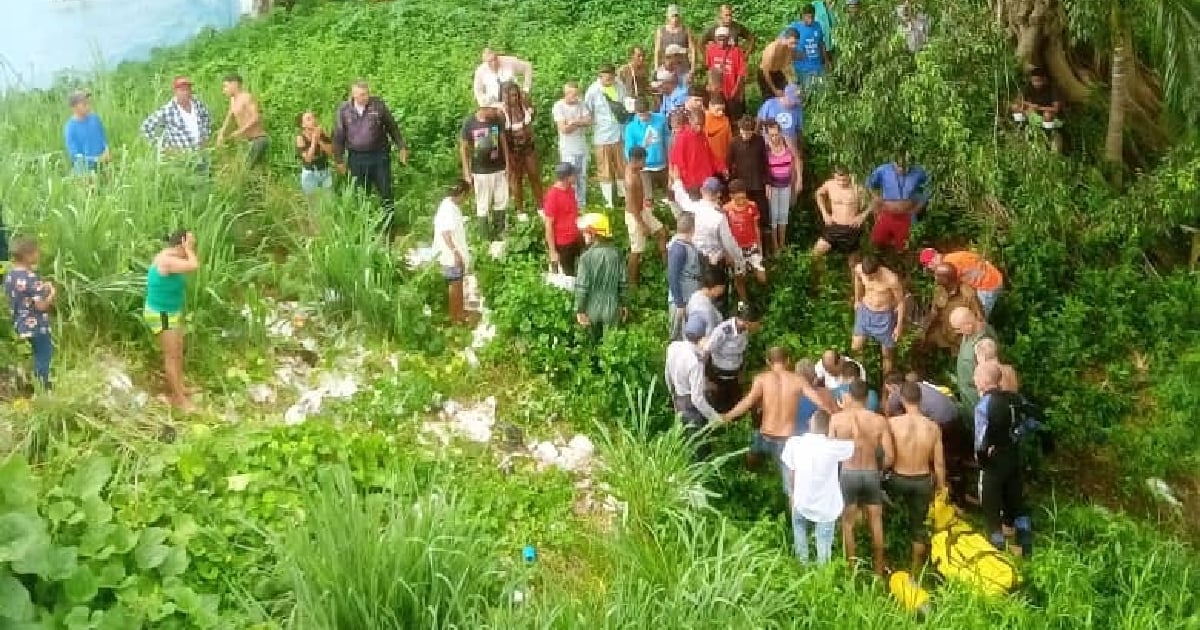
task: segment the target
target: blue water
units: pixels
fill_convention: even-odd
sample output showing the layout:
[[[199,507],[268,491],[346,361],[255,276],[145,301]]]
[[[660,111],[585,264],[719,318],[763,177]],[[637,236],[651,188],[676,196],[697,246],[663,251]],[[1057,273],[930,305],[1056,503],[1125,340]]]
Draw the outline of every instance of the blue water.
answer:
[[[225,28],[236,23],[241,12],[242,0],[3,0],[0,4],[0,92],[48,87],[63,71],[87,72],[114,66],[120,62],[145,59],[154,48],[179,44],[208,27]]]

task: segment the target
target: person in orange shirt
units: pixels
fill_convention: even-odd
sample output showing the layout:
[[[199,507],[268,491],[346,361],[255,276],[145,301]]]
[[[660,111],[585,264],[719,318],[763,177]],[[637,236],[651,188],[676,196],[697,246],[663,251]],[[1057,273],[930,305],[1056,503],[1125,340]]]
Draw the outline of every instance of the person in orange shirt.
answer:
[[[1003,274],[998,268],[978,254],[968,251],[959,251],[942,254],[933,248],[924,248],[919,255],[919,261],[923,267],[932,270],[943,262],[955,268],[961,282],[973,288],[982,304],[985,316],[989,316],[1003,288],[1004,282]]]
[[[725,100],[719,95],[714,95],[710,100],[704,119],[704,133],[711,151],[717,163],[723,165],[727,164],[727,158],[733,136],[732,125],[725,111]]]

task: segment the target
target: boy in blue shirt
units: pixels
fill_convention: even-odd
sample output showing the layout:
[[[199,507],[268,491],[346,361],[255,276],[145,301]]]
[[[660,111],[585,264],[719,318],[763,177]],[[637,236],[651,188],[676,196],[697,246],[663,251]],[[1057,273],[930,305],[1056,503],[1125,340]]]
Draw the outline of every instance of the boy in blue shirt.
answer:
[[[64,134],[67,153],[75,174],[85,174],[96,171],[99,162],[106,162],[111,158],[104,128],[98,116],[91,111],[89,93],[78,89],[69,96],[68,103],[72,111],[72,117],[65,123]]]
[[[667,145],[669,134],[666,116],[660,113],[652,112],[649,101],[645,97],[637,99],[635,106],[635,115],[626,125],[624,131],[624,152],[627,163],[631,158],[631,153],[635,147],[642,147],[646,152],[645,164],[642,171],[642,178],[646,199],[652,199],[656,188],[665,195],[667,191]]]
[[[815,7],[811,4],[806,4],[801,10],[801,20],[793,23],[790,27],[795,29],[799,35],[795,49],[795,60],[793,66],[798,80],[806,91],[810,90],[814,80],[823,76],[829,61],[829,57],[825,42],[826,36],[825,29],[815,19]]]

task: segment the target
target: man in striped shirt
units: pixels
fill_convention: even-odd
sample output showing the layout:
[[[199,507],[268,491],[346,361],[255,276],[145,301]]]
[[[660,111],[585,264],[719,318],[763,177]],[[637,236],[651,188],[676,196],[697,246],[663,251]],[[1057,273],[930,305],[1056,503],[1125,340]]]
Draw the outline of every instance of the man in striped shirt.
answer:
[[[208,142],[211,134],[211,116],[205,104],[193,96],[193,84],[187,76],[178,76],[173,81],[174,97],[142,122],[141,132],[149,141],[157,143],[161,152],[174,153],[193,151],[200,149]]]

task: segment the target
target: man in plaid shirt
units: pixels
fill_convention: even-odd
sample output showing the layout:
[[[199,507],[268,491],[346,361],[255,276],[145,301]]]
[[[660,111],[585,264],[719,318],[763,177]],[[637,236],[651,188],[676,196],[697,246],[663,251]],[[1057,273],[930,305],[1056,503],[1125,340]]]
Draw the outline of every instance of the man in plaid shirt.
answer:
[[[141,126],[142,134],[152,142],[157,142],[160,149],[172,152],[195,150],[201,148],[209,139],[211,132],[211,118],[208,108],[199,100],[193,97],[191,80],[185,76],[177,76],[173,82],[174,98],[148,117]]]

